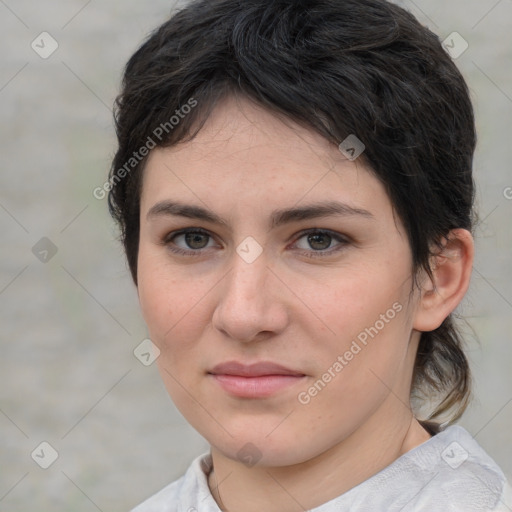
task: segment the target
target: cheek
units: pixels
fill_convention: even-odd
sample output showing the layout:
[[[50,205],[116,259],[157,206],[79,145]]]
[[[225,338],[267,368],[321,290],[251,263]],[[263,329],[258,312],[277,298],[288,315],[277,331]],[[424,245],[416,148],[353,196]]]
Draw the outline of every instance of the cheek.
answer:
[[[399,396],[403,377],[406,372],[406,363],[408,339],[405,308],[401,309],[397,302],[396,309],[389,308],[388,323],[379,318],[373,319],[373,312],[362,314],[358,318],[350,317],[351,309],[346,311],[347,317],[337,321],[337,337],[332,337],[333,341],[325,345],[326,350],[315,353],[321,355],[321,362],[318,366],[318,372],[301,391],[301,395],[297,397],[297,409],[303,414],[304,424],[311,434],[321,428],[326,434],[326,440],[330,439],[329,435],[345,437],[379,408],[393,390]],[[363,326],[368,315],[367,327]],[[384,309],[381,313],[385,314],[388,310]],[[378,306],[375,310],[380,313]]]
[[[161,350],[166,350],[171,345],[173,340],[184,337],[175,335],[179,331],[183,332],[186,328],[197,324],[189,320],[197,313],[198,297],[202,289],[201,284],[192,280],[187,280],[174,275],[161,260],[141,251],[139,256],[138,279],[138,295],[142,313],[150,333],[152,341],[158,345]]]
[[[318,341],[313,349],[317,353],[319,363],[317,369],[321,375],[329,370],[336,375],[329,387],[333,389],[340,386],[352,396],[358,397],[371,382],[378,383],[379,377],[386,382],[393,381],[394,373],[400,370],[406,356],[412,324],[407,307],[409,296],[408,282],[391,269],[374,272],[369,268],[363,273],[346,273],[343,279],[318,283],[305,289],[306,295],[318,318],[311,315],[306,328],[309,332],[309,337],[313,340],[317,337]]]
[[[176,314],[175,308],[176,298],[170,290],[176,289],[168,286],[163,275],[159,279],[157,273],[148,271],[141,264],[138,274],[138,293],[142,314],[154,341],[160,346],[164,340],[165,332],[171,328],[173,324],[173,319]]]
[[[148,328],[150,338],[160,350],[160,355],[156,361],[161,376],[167,390],[173,401],[180,411],[188,417],[194,408],[194,401],[190,401],[190,393],[184,390],[196,389],[199,376],[196,366],[200,360],[201,356],[196,342],[201,336],[201,305],[198,301],[198,290],[192,281],[189,285],[178,279],[173,279],[161,272],[146,272],[142,270],[139,275],[139,299],[144,319]]]
[[[395,323],[399,316],[402,321],[404,316],[399,313],[405,310],[403,303],[405,295],[403,287],[398,285],[399,277],[388,270],[373,271],[369,264],[364,270],[354,268],[343,270],[337,278],[332,273],[304,284],[300,295],[306,298],[305,303],[312,314],[310,318],[317,317],[317,323],[322,324],[326,331],[330,331],[334,338],[345,340],[356,337],[360,334],[364,341],[365,333],[369,330],[374,331],[375,327],[380,331],[389,330],[389,326]]]

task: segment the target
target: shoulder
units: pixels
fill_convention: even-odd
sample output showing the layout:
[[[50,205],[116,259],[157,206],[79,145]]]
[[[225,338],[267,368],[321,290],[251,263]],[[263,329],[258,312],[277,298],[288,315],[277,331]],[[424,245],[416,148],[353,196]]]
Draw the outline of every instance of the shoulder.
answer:
[[[200,510],[207,512],[215,512],[219,511],[211,495],[207,482],[207,474],[211,464],[210,453],[205,453],[194,460],[184,475],[179,479],[171,483],[130,511],[133,512],[190,512]],[[198,508],[201,503],[201,509]]]
[[[180,490],[183,486],[183,481],[186,477],[184,476],[165,487],[155,494],[133,509],[131,512],[174,512],[178,510],[174,505],[177,499],[180,494]]]
[[[393,512],[510,512],[512,508],[510,489],[500,468],[467,431],[460,426],[450,426],[424,443],[406,453],[380,472],[327,504],[314,509],[315,512],[325,512],[339,510],[349,510],[353,512],[366,512],[370,510]]]
[[[428,506],[431,511],[455,512],[500,511],[509,505],[508,486],[505,475],[496,463],[464,428],[457,426],[451,426],[404,456],[402,461],[409,465],[413,479],[421,490],[408,504],[405,510],[420,510]]]

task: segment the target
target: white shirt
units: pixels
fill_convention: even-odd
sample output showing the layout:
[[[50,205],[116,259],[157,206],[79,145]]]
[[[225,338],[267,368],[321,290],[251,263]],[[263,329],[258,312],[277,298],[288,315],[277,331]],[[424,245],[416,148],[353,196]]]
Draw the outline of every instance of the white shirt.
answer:
[[[458,512],[512,512],[512,490],[501,470],[465,429],[459,426],[450,426],[424,443],[406,453],[378,473],[338,497],[311,510],[310,512]],[[211,454],[207,453],[195,459],[183,477],[172,483],[138,506],[131,512],[221,512],[209,489],[207,478],[212,466]]]

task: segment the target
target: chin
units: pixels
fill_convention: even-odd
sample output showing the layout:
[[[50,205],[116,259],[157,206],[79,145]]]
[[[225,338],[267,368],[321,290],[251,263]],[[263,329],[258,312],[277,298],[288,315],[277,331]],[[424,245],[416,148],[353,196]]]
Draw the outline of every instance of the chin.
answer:
[[[250,467],[256,466],[277,467],[288,466],[303,463],[317,455],[309,440],[309,447],[306,443],[306,435],[299,436],[297,432],[291,432],[284,429],[279,433],[267,434],[273,430],[268,428],[265,434],[253,433],[248,425],[243,433],[231,437],[227,434],[220,436],[202,433],[212,447],[226,457]],[[311,453],[303,452],[306,446]],[[254,429],[254,421],[252,421],[252,429]],[[299,440],[302,436],[303,441]]]

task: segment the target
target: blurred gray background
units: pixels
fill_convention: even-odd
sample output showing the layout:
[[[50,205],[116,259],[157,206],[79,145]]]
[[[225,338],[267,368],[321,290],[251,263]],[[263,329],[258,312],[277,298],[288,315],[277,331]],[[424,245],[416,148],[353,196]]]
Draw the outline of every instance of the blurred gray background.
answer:
[[[154,365],[146,367],[132,353],[147,334],[106,202],[93,198],[93,190],[104,183],[115,145],[111,109],[124,63],[152,28],[164,21],[176,4],[172,1],[54,0],[0,0],[0,38],[2,45],[0,76],[0,213],[1,253],[0,284],[1,344],[0,371],[0,511],[126,511],[182,474],[193,458],[207,449],[207,444],[185,422],[168,397]],[[475,166],[481,220],[477,229],[477,254],[471,290],[459,311],[469,319],[468,342],[475,378],[475,401],[460,422],[512,477],[512,249],[512,184],[510,135],[512,115],[512,0],[405,0],[400,2],[451,45],[458,64],[468,81],[476,109],[479,132],[479,146]]]

